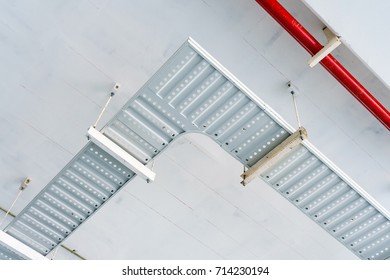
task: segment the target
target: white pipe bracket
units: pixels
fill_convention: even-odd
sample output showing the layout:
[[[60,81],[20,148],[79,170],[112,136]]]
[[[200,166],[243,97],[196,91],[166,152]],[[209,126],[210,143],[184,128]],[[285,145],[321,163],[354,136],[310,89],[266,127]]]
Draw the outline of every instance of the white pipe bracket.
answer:
[[[313,67],[319,63],[324,58],[340,45],[341,43],[340,37],[336,35],[331,31],[327,28],[323,30],[328,40],[328,43],[316,54],[309,59],[308,63],[310,67]]]

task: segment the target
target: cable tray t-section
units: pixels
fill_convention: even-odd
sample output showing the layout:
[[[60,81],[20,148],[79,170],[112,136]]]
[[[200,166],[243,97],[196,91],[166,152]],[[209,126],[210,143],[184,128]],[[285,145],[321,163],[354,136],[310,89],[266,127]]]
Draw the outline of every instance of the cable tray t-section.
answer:
[[[191,37],[139,91],[101,131],[104,136],[145,165],[165,149],[176,138],[186,132],[198,132],[209,136],[236,159],[249,168],[253,166],[293,134],[294,130],[263,102],[194,41]],[[346,247],[362,259],[386,259],[390,257],[390,227],[389,214],[356,184],[312,146],[306,139],[281,156],[276,158],[261,171],[260,177]],[[13,221],[5,230],[11,235],[43,254],[47,254],[67,237],[136,174],[94,143],[90,143],[53,179]]]

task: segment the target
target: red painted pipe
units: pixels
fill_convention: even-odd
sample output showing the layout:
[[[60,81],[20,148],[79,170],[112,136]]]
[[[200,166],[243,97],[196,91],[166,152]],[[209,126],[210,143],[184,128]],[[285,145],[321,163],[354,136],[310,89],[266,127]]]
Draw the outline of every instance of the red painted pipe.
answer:
[[[335,78],[364,106],[390,131],[390,112],[362,85],[330,54],[320,61],[320,64]],[[276,0],[256,0],[258,4],[264,8],[274,19],[312,55],[316,54],[323,47],[299,22]]]

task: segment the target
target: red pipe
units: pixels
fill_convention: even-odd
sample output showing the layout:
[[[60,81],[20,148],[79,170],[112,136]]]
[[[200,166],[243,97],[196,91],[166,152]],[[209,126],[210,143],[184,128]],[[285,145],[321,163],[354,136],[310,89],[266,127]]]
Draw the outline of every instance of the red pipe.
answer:
[[[327,71],[335,78],[367,109],[390,131],[390,112],[362,85],[330,54],[329,54],[320,62]],[[323,46],[276,0],[256,0],[258,4],[264,8],[274,19],[312,55],[316,54]]]

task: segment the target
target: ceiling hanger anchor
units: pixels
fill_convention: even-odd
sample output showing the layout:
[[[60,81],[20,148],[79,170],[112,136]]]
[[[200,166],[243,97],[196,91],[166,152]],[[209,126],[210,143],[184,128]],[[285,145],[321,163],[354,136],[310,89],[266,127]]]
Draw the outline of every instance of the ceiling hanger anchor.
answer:
[[[23,190],[27,188],[31,181],[31,179],[27,177],[26,177],[22,183],[21,184],[19,188],[19,190],[23,191]]]

